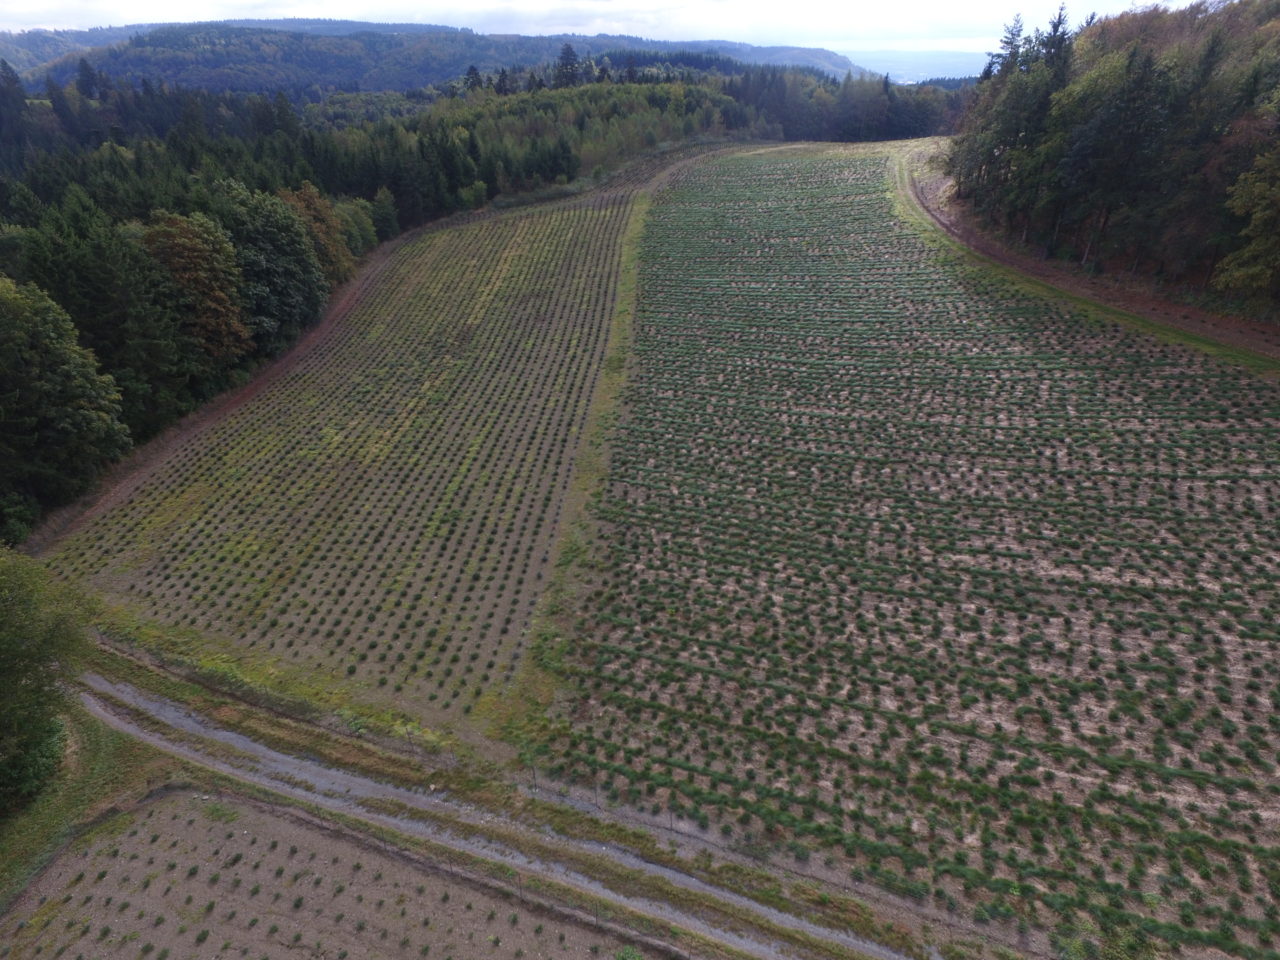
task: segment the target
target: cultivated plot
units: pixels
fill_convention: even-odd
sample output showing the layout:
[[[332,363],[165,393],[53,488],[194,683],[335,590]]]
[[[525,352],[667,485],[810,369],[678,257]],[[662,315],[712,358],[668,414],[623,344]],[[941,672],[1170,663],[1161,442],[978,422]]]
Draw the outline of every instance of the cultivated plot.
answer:
[[[789,847],[795,858],[832,858],[844,873],[974,920],[1050,928],[1087,919],[1138,925],[1171,942],[1270,957],[1280,930],[1280,660],[1280,390],[1276,383],[1031,297],[933,249],[893,217],[884,157],[825,147],[720,157],[687,169],[654,203],[642,251],[635,366],[600,511],[599,551],[567,659],[582,695],[556,745],[555,774],[632,805],[640,816],[691,818],[721,842],[752,854]]]
[[[592,925],[514,895],[494,891],[418,859],[368,843],[307,818],[244,800],[176,794],[115,817],[61,854],[26,891],[0,928],[0,955],[11,957],[55,956],[175,960],[196,957],[247,958],[257,960],[302,956],[332,958],[432,958],[436,960],[582,960],[644,957],[644,953]]]
[[[124,500],[101,512],[50,553],[51,564],[169,629],[191,653],[231,652],[315,695],[343,685],[433,723],[460,718],[487,689],[510,678],[521,656],[526,623],[539,592],[608,332],[630,195],[623,189],[430,233],[405,246],[344,320],[242,406],[177,447]]]

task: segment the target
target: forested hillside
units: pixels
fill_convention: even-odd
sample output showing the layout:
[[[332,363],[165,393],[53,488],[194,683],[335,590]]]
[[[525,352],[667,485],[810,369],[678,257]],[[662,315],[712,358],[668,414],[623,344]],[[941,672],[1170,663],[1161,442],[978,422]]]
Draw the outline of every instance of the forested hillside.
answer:
[[[41,67],[65,56],[73,54],[79,55],[88,50],[126,42],[131,38],[171,24],[145,23],[117,26],[95,27],[87,29],[59,29],[55,30],[39,28],[20,31],[0,31],[0,56],[20,72]],[[365,24],[369,29],[383,25]],[[320,23],[323,21],[298,21],[304,23]],[[269,26],[269,22],[258,22],[263,26]],[[338,21],[328,21],[332,23],[350,23]]]
[[[0,401],[0,536],[16,541],[44,509],[81,492],[104,464],[227,386],[264,359],[276,355],[317,319],[331,289],[351,274],[354,258],[401,231],[453,211],[479,206],[497,194],[575,178],[584,153],[601,165],[658,142],[701,133],[752,132],[754,119],[722,94],[658,85],[549,91],[497,100],[491,105],[344,130],[305,129],[284,102],[156,92],[121,95],[108,104],[68,97],[55,105],[71,126],[108,109],[128,125],[165,131],[37,156],[20,176],[0,182],[0,269],[11,278],[0,291],[0,378],[6,386]],[[42,129],[49,116],[28,121]]]
[[[746,64],[810,68],[835,77],[863,71],[842,55],[819,49],[792,47],[763,47],[724,41],[669,42],[617,35],[551,36],[489,35],[452,27],[423,24],[375,24],[352,21],[297,20],[243,21],[117,27],[107,31],[33,31],[21,34],[0,34],[0,53],[31,83],[41,83],[48,72],[60,86],[74,79],[82,56],[94,70],[131,82],[163,82],[208,90],[268,93],[282,91],[293,98],[315,100],[332,91],[406,90],[445,84],[462,76],[470,65],[484,72],[554,61],[564,43],[570,42],[582,56],[599,60],[605,51],[648,51],[669,55],[686,51],[729,57]],[[615,69],[625,69],[626,60],[615,61]]]
[[[0,540],[20,541],[43,511],[83,492],[102,467],[287,348],[321,313],[331,291],[352,274],[356,259],[403,230],[513,194],[599,175],[654,147],[696,137],[862,139],[937,133],[958,113],[961,95],[929,87],[896,88],[879,78],[833,80],[820,72],[751,67],[698,53],[678,68],[657,53],[642,54],[614,80],[606,69],[563,43],[555,61],[529,69],[483,73],[472,65],[450,95],[428,105],[396,92],[340,95],[298,111],[287,97],[217,93],[115,79],[82,62],[72,82],[47,81],[44,101],[28,98],[15,71],[0,60],[0,277],[0,336],[8,347],[0,356]]]
[[[957,190],[982,215],[1026,242],[1041,246],[1047,256],[1070,257],[1096,270],[1142,272],[1175,283],[1214,287],[1233,298],[1247,298],[1267,312],[1280,305],[1280,140],[1276,137],[1280,98],[1280,5],[1273,0],[1239,0],[1224,4],[1195,3],[1177,11],[1154,6],[1069,29],[1063,12],[1045,29],[1026,34],[1020,21],[1013,22],[987,69],[950,157]]]

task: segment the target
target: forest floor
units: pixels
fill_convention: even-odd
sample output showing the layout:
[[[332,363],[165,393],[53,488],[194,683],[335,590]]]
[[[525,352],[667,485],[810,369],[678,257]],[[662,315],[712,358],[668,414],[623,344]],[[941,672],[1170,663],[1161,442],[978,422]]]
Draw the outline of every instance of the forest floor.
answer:
[[[934,154],[922,163],[917,161],[912,172],[912,192],[916,201],[944,233],[982,256],[1077,297],[1083,297],[1143,319],[1232,347],[1252,351],[1272,359],[1280,359],[1280,325],[1261,320],[1218,313],[1162,295],[1147,278],[1113,274],[1090,275],[1072,262],[1048,259],[999,235],[981,222],[965,204],[955,198],[951,179],[940,169],[940,155]]]

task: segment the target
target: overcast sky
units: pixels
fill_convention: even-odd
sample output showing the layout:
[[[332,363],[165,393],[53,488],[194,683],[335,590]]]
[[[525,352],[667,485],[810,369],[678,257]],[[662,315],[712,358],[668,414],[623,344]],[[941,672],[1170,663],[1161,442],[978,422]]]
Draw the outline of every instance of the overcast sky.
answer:
[[[76,28],[137,23],[250,18],[316,17],[373,21],[434,23],[470,28],[483,33],[578,34],[615,33],[670,40],[725,39],[764,45],[816,46],[838,51],[871,49],[994,51],[1004,24],[1020,13],[1028,27],[1044,26],[1058,6],[1058,0],[909,0],[899,3],[818,0],[799,8],[774,0],[531,0],[519,3],[477,0],[465,5],[437,0],[369,0],[356,4],[339,0],[188,0],[180,5],[160,0],[4,0],[0,7],[0,29]],[[1073,26],[1093,11],[1101,15],[1130,9],[1130,0],[1090,0],[1092,6],[1067,9]]]

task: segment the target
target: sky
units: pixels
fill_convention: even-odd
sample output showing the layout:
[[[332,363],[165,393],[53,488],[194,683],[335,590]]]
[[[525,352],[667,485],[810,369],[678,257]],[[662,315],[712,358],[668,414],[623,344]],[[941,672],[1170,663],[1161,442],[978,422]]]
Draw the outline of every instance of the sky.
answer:
[[[179,6],[165,0],[5,0],[0,7],[0,30],[44,28],[80,28],[137,23],[256,18],[315,17],[386,22],[432,23],[471,28],[482,33],[557,34],[625,34],[665,40],[721,39],[759,44],[822,47],[831,50],[952,50],[984,53],[995,50],[1004,27],[1018,13],[1029,28],[1045,26],[1057,8],[1059,0],[915,0],[901,3],[818,0],[796,9],[775,0],[525,0],[519,3],[473,0],[465,5],[437,0],[365,0],[360,5],[341,0],[188,0]],[[1089,0],[1091,6],[1067,10],[1073,26],[1092,12],[1104,15],[1130,9],[1131,0]]]

